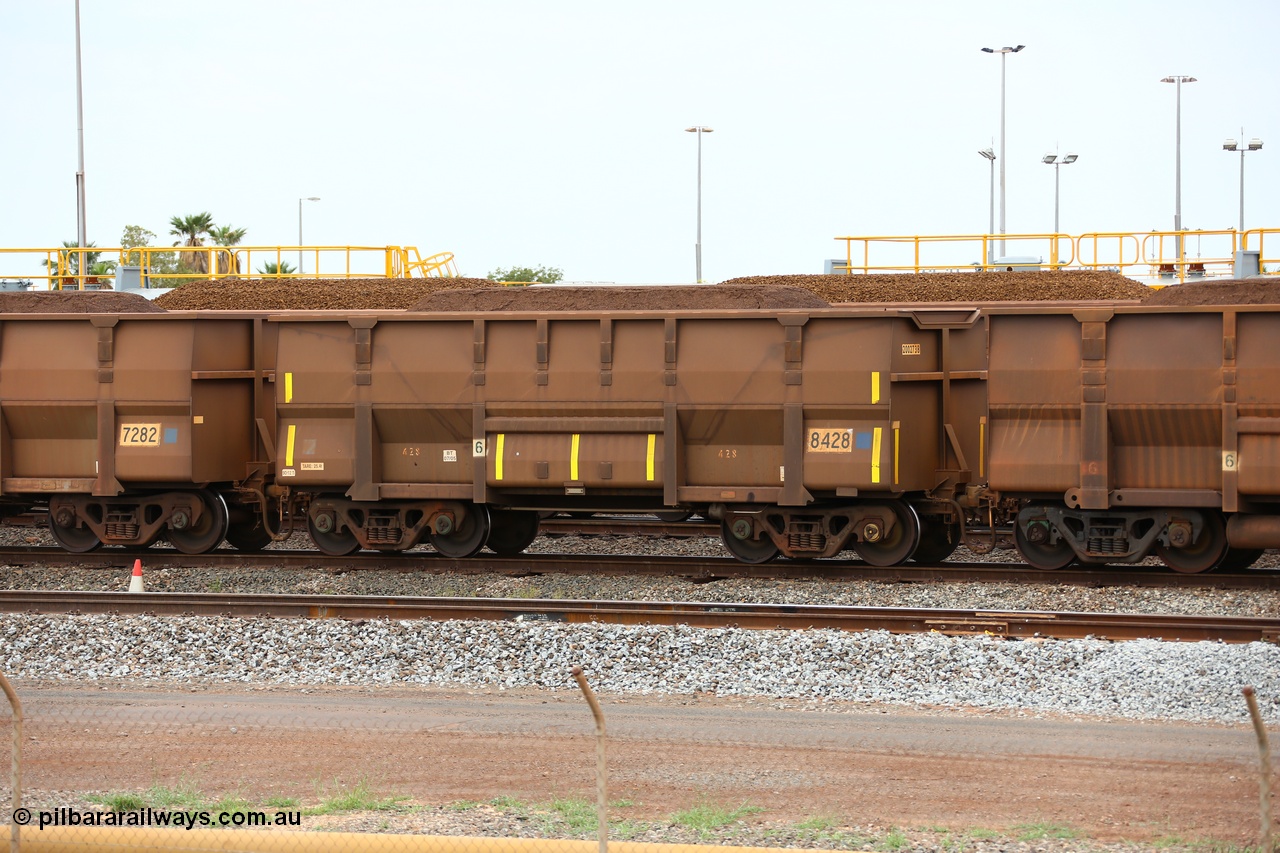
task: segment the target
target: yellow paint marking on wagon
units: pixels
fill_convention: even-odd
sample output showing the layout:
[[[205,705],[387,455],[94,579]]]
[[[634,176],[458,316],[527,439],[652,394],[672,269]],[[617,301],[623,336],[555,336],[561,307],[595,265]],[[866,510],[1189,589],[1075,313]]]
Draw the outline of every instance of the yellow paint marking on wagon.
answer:
[[[292,401],[293,391],[293,377],[291,372],[285,372],[285,385],[284,394],[285,398],[284,402],[289,403]]]
[[[875,427],[873,430],[873,436],[871,470],[871,482],[879,484],[881,480],[880,461],[882,442],[882,427]]]
[[[578,471],[578,462],[580,442],[580,434],[573,434],[571,444],[571,481],[576,482],[579,480]]]
[[[984,470],[985,462],[985,431],[987,419],[984,415],[980,420],[979,453],[979,477],[985,476]]]
[[[876,405],[880,400],[880,373],[873,371],[871,374],[871,403]]]
[[[655,461],[656,435],[651,433],[647,438],[646,469],[646,477],[647,481],[655,481]]]
[[[294,451],[295,443],[296,425],[290,424],[287,431],[286,456],[285,467],[292,467],[294,463]]]
[[[495,478],[500,482],[503,478],[503,462],[505,438],[505,434],[500,433],[497,437],[497,443],[495,461]]]
[[[899,468],[900,422],[896,421],[892,423],[893,435],[893,482],[896,486],[899,482]]]

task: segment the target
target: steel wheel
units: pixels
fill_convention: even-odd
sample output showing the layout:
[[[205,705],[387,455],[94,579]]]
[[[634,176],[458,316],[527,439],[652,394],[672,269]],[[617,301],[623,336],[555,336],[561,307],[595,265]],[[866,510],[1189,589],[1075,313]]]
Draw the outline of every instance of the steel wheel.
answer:
[[[68,526],[59,525],[50,517],[49,522],[49,531],[52,537],[61,548],[72,553],[85,553],[96,550],[103,544],[88,526],[77,527],[74,523]]]
[[[921,539],[920,523],[914,508],[907,504],[897,501],[890,501],[883,505],[894,514],[895,522],[892,531],[874,542],[858,541],[853,546],[855,552],[868,564],[878,567],[887,567],[899,565],[908,560],[919,546]]]
[[[198,523],[189,524],[181,529],[170,526],[166,534],[169,541],[177,550],[187,554],[202,554],[211,551],[221,543],[227,532],[229,515],[225,501],[221,495],[205,491],[193,493],[203,502],[203,510]]]
[[[721,521],[721,539],[726,548],[739,561],[750,564],[762,564],[773,560],[779,555],[779,549],[770,537],[762,535],[757,539],[739,538],[734,532],[730,517]],[[736,520],[741,524],[751,524],[749,519],[740,517]]]
[[[521,553],[537,538],[540,518],[537,512],[513,510],[491,510],[490,515],[491,527],[486,545],[490,551],[503,556],[511,556]]]
[[[484,547],[491,531],[489,508],[482,504],[472,504],[467,507],[466,515],[451,533],[443,535],[432,532],[428,536],[431,544],[442,556],[458,559],[468,558],[474,555]]]
[[[237,550],[247,552],[256,552],[260,551],[273,541],[271,535],[261,524],[258,520],[247,522],[241,522],[230,524],[225,538]]]
[[[317,549],[331,556],[346,556],[354,553],[360,549],[360,544],[356,537],[347,529],[323,531],[317,528],[314,517],[308,514],[307,525],[309,534]]]
[[[1015,541],[1016,547],[1024,562],[1037,569],[1049,571],[1059,570],[1071,564],[1076,558],[1075,552],[1067,542],[1060,538],[1056,544],[1032,542],[1027,536],[1021,515],[1015,521]]]
[[[948,523],[930,523],[923,526],[919,543],[911,557],[912,561],[918,563],[929,563],[940,562],[948,558],[960,544],[962,531],[958,520]]]
[[[1206,510],[1203,514],[1204,521],[1199,539],[1189,547],[1177,548],[1161,544],[1157,546],[1157,554],[1167,566],[1181,573],[1200,573],[1213,568],[1228,555],[1228,546],[1223,519],[1219,513]]]
[[[1237,549],[1229,546],[1226,553],[1214,569],[1224,571],[1240,571],[1250,568],[1265,553],[1264,549]]]
[[[666,523],[678,523],[689,519],[693,515],[693,511],[675,510],[659,511],[654,513],[655,517]]]

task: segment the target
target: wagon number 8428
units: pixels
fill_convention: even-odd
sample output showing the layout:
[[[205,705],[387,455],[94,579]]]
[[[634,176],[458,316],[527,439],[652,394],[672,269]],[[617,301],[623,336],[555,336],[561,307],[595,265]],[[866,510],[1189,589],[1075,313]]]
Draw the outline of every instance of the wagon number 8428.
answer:
[[[160,446],[160,424],[123,424],[120,428],[119,446],[146,447]]]
[[[810,429],[808,433],[807,449],[812,452],[853,452],[853,434],[851,429]]]

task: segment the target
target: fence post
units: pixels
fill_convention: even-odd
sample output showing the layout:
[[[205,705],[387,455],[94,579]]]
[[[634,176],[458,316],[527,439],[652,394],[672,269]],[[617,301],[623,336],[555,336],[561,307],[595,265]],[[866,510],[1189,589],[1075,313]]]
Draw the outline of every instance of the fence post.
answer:
[[[1247,703],[1257,739],[1261,760],[1259,789],[1261,832],[1260,842],[1262,850],[1271,853],[1274,849],[1272,842],[1272,818],[1270,801],[1271,787],[1271,767],[1268,735],[1258,705],[1253,686],[1245,686],[1242,691]]]
[[[603,713],[586,679],[580,666],[575,665],[572,669],[572,674],[590,706],[596,724],[597,746],[597,781],[598,841],[600,853],[607,853],[608,832],[606,808],[607,804],[606,787],[607,789],[605,722]]]
[[[12,805],[10,825],[10,853],[20,853],[20,824],[14,815],[21,806],[21,754],[22,732],[22,707],[19,698],[4,674],[0,671],[0,686],[8,700],[12,710],[13,722],[12,766],[11,780],[12,784]]]

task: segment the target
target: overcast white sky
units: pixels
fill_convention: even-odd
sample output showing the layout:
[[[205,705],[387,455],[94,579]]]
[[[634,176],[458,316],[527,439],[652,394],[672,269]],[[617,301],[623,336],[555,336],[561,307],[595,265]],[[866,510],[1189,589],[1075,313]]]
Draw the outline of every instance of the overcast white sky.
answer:
[[[299,196],[320,196],[303,212],[307,244],[415,245],[425,254],[452,250],[462,273],[482,277],[497,266],[560,266],[569,280],[672,282],[693,280],[697,175],[695,123],[715,128],[703,138],[703,269],[709,282],[741,275],[822,272],[823,259],[843,255],[842,235],[971,234],[987,231],[990,166],[977,150],[999,141],[1001,59],[979,48],[1026,44],[1007,60],[1007,226],[1010,234],[1053,230],[1054,170],[1040,162],[1046,151],[1078,152],[1080,161],[1061,169],[1061,230],[1068,233],[1170,229],[1174,212],[1175,86],[1158,82],[1171,73],[1198,77],[1182,89],[1182,209],[1185,228],[1234,228],[1238,218],[1239,156],[1221,150],[1227,136],[1262,137],[1268,147],[1246,157],[1246,227],[1280,227],[1280,49],[1280,3],[1270,0],[1209,4],[1193,0],[1072,0],[1068,2],[876,2],[715,0],[414,2],[83,0],[81,13],[88,235],[100,246],[118,246],[124,225],[143,225],[169,244],[169,218],[208,210],[217,223],[247,228],[246,245],[297,244]],[[0,93],[5,121],[0,140],[0,246],[52,246],[77,235],[74,0],[0,0]]]

